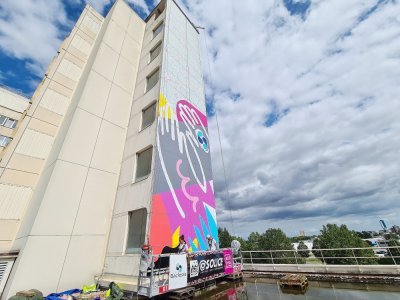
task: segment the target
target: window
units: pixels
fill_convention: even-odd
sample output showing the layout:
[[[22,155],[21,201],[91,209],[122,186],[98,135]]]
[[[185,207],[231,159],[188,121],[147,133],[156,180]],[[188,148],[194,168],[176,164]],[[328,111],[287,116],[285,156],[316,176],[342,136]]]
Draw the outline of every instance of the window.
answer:
[[[160,22],[153,31],[153,39],[162,31],[164,24],[163,22]]]
[[[150,49],[150,60],[149,62],[153,61],[159,54],[161,51],[161,43],[157,44],[151,51]]]
[[[136,172],[135,181],[139,181],[143,179],[147,178],[151,171],[152,157],[153,147],[151,147],[141,152],[137,153],[136,158]]]
[[[8,118],[2,115],[0,115],[0,125],[4,126],[4,125]]]
[[[11,118],[5,117],[7,116],[0,115],[0,125],[3,126],[13,129],[16,127],[17,121]]]
[[[6,147],[12,139],[11,138],[6,136],[0,135],[0,147]]]
[[[128,217],[128,235],[127,242],[126,253],[138,253],[145,241],[146,224],[147,218],[147,211],[145,207],[140,209],[129,212]]]
[[[154,122],[156,113],[156,102],[155,102],[143,110],[142,111],[142,119],[141,130],[142,130],[149,126]]]
[[[154,87],[157,83],[159,79],[159,69],[158,69],[155,71],[150,75],[146,78],[147,82],[146,87],[146,92],[147,92]]]

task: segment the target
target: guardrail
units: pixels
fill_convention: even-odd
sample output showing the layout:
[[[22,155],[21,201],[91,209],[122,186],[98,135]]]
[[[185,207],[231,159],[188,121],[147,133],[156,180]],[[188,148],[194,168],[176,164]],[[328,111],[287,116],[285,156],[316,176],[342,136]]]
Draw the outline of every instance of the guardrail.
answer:
[[[353,248],[343,248],[315,249],[311,250],[307,249],[289,250],[265,250],[241,251],[243,263],[252,265],[263,264],[289,264],[302,265],[306,264],[339,265],[400,265],[400,246],[379,246],[375,247]]]

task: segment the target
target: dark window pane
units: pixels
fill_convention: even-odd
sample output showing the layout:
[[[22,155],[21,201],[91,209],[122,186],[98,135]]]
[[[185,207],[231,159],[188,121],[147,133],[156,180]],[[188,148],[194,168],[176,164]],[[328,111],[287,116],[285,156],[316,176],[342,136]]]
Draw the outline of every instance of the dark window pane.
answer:
[[[137,158],[136,177],[136,181],[146,178],[150,173],[151,169],[152,157],[153,148],[152,147],[150,148],[145,150],[137,154]]]
[[[127,242],[126,253],[134,253],[139,252],[139,250],[145,241],[146,224],[147,216],[147,210],[144,208],[140,209],[129,212],[129,218],[128,237]]]
[[[142,111],[142,124],[141,129],[143,129],[151,125],[155,119],[156,111],[156,103],[154,103]]]

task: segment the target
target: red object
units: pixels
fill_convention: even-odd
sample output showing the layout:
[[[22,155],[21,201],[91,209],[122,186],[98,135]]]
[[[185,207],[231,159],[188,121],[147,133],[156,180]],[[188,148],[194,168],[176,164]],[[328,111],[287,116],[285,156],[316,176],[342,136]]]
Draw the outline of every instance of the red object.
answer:
[[[164,293],[168,291],[168,285],[164,285],[166,286],[160,286],[159,289],[159,294]]]

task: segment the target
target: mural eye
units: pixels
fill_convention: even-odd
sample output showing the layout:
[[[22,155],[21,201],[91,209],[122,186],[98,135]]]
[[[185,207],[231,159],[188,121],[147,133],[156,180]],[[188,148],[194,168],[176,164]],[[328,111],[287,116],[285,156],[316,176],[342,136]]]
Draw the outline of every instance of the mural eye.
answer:
[[[204,137],[203,136],[202,143],[205,143],[203,144],[207,145],[207,139]]]
[[[199,142],[202,143],[202,138],[199,136],[197,137]]]

